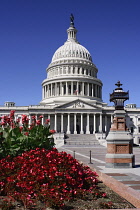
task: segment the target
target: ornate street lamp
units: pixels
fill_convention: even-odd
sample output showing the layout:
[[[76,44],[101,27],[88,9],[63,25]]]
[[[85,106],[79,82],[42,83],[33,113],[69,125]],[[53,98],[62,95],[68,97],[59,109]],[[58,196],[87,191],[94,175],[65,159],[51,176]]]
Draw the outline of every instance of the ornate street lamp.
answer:
[[[106,139],[107,143],[106,165],[106,167],[111,168],[129,168],[134,167],[135,163],[135,157],[133,154],[133,138],[128,129],[126,125],[126,121],[125,116],[126,116],[126,112],[124,109],[124,101],[128,100],[129,98],[129,92],[124,92],[122,88],[121,87],[122,85],[119,80],[115,85],[117,86],[117,87],[110,96],[110,101],[115,103],[115,107],[113,123],[111,126],[109,133]]]
[[[122,85],[119,80],[115,85],[118,87],[112,92],[114,93],[110,94],[110,102],[114,102],[115,106],[116,111],[117,110],[121,110],[124,109],[124,101],[125,101],[129,99],[129,91],[125,92],[123,90],[121,87]]]

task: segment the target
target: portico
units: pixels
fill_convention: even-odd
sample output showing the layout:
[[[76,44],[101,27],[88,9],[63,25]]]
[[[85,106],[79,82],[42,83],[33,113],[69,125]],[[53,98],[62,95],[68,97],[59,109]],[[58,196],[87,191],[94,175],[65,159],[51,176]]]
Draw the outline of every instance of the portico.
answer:
[[[67,110],[67,114],[66,111],[66,110],[61,111],[57,110],[56,109],[55,113],[46,114],[42,114],[42,113],[36,115],[36,119],[39,119],[40,114],[41,115],[43,116],[42,121],[44,124],[46,119],[50,119],[51,124],[50,125],[50,129],[52,129],[59,133],[74,134],[88,134],[103,133],[107,133],[110,127],[110,125],[111,115],[106,115],[102,113],[94,113],[92,112],[84,113],[83,110],[77,112],[75,109],[75,111],[71,110]],[[34,114],[28,116],[31,121],[31,118]]]

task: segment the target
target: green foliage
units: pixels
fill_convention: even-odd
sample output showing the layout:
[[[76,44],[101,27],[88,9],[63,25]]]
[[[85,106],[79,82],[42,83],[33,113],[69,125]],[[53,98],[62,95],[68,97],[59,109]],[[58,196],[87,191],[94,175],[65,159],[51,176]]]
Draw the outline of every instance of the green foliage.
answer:
[[[30,129],[28,123],[23,123],[23,127],[20,127],[18,123],[14,121],[12,121],[12,126],[9,124],[8,123],[3,126],[1,122],[0,133],[0,160],[8,155],[14,157],[18,155],[21,155],[24,151],[28,151],[32,149],[39,148],[51,149],[54,145],[52,134],[50,131],[50,126],[48,125],[45,126],[40,123],[38,123],[37,125],[36,120],[34,124],[30,126]],[[24,117],[25,119],[25,114]]]

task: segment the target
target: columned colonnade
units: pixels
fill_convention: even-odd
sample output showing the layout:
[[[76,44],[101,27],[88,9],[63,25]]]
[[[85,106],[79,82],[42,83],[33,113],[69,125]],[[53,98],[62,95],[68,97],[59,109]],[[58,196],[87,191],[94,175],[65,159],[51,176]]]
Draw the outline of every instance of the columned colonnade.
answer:
[[[43,98],[47,98],[56,96],[73,95],[89,96],[93,97],[102,98],[102,87],[100,85],[87,82],[75,81],[66,81],[62,82],[57,82],[48,84],[44,86],[43,87]]]
[[[39,119],[39,115],[43,115],[42,122],[43,125],[47,119],[50,119],[50,129],[54,129],[57,132],[65,133],[70,134],[93,134],[97,132],[97,133],[108,132],[109,129],[112,121],[113,121],[113,115],[108,115],[100,113],[55,113],[45,114],[39,113],[41,114],[31,114],[28,116],[30,120],[30,125],[32,121],[32,116],[36,116],[36,119]]]

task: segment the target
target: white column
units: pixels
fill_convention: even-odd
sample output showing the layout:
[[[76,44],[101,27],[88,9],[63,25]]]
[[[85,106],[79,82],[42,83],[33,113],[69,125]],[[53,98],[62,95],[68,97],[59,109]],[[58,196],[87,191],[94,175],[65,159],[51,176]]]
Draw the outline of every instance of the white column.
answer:
[[[99,132],[102,132],[102,114],[100,114],[100,121]]]
[[[28,116],[29,120],[29,125],[31,125],[32,121],[31,115]],[[15,117],[15,121],[18,119],[17,114]]]
[[[77,134],[76,125],[76,114],[74,112],[74,134]]]
[[[44,114],[42,114],[43,118],[41,120],[41,124],[44,125]]]
[[[113,122],[113,118],[114,118],[112,113],[111,116],[111,125]]]
[[[105,115],[105,132],[107,132],[107,115]]]
[[[71,95],[73,95],[73,80],[71,83]]]
[[[68,95],[68,82],[66,82],[66,95]]]
[[[60,82],[60,96],[62,96],[62,82]]]
[[[94,114],[94,129],[93,133],[95,134],[96,130],[96,114]]]
[[[61,133],[63,133],[63,114],[61,114]]]
[[[54,95],[57,96],[57,81],[55,84],[55,88]]]
[[[48,114],[48,119],[51,120],[50,118],[50,114]],[[49,126],[51,122],[49,122],[48,124]]]
[[[86,130],[86,134],[90,134],[89,127],[89,114],[87,112],[87,123]]]
[[[60,83],[57,83],[57,89],[56,96],[60,95],[59,94]]]
[[[70,134],[70,114],[68,112],[68,121],[67,130],[67,134]]]
[[[87,83],[87,96],[89,96],[89,83]]]
[[[47,90],[48,93],[47,94],[48,98],[49,96],[49,85],[47,85],[48,92]]]
[[[84,97],[84,82],[82,82],[82,94]]]
[[[14,115],[14,120],[15,122],[18,118],[18,115]],[[31,115],[29,115],[29,120],[31,117]],[[30,120],[29,123],[30,125]]]
[[[45,92],[44,89],[45,87],[43,85],[42,90],[42,99],[46,98],[45,97],[45,93],[44,95]]]
[[[45,85],[44,90],[44,98],[47,98],[47,85]]]
[[[44,98],[47,98],[47,86],[45,86],[44,89]]]
[[[82,82],[80,82],[79,85],[80,89],[79,90],[79,94],[82,95]]]
[[[81,113],[81,129],[80,134],[81,134],[85,133],[83,131],[83,113]]]
[[[52,82],[51,85],[51,91],[50,96],[52,96]]]
[[[54,128],[54,129],[57,133],[57,114],[55,114],[55,115]]]
[[[62,82],[62,97],[64,94],[64,86]]]
[[[45,85],[44,90],[44,98],[47,98],[47,85]]]
[[[92,97],[94,97],[94,85],[92,83]]]
[[[79,82],[77,82],[77,95],[79,95]]]
[[[86,75],[86,69],[84,69],[84,75]]]

